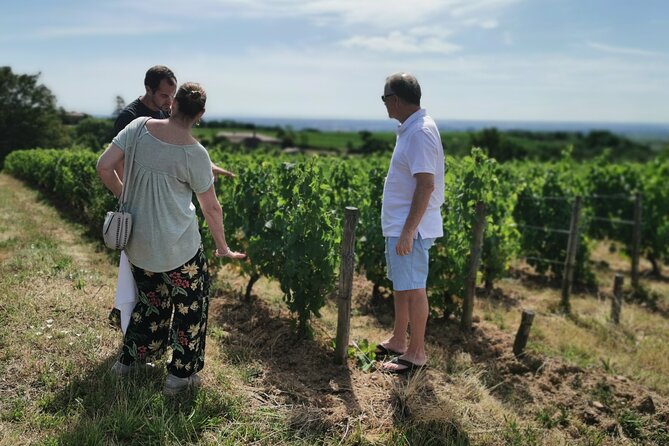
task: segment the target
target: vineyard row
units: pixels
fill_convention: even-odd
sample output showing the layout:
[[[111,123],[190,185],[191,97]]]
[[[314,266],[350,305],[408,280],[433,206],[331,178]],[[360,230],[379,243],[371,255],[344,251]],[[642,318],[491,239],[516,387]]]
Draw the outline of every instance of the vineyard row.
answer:
[[[593,240],[604,239],[620,242],[625,249],[631,249],[633,238],[631,226],[620,223],[633,220],[636,193],[643,197],[643,218],[640,251],[655,267],[669,256],[669,191],[664,182],[669,172],[669,162],[659,161],[642,164],[613,164],[601,159],[586,163],[575,162],[567,153],[561,161],[552,163],[520,162],[500,164],[475,148],[468,157],[446,157],[444,235],[431,250],[429,293],[431,309],[446,314],[460,311],[470,253],[472,227],[475,220],[475,203],[482,202],[487,207],[479,280],[488,288],[506,274],[510,261],[522,257],[540,274],[562,278],[568,240],[563,232],[544,229],[570,227],[573,197],[583,196],[574,272],[576,282],[595,284],[589,261]],[[247,296],[260,275],[278,280],[288,306],[297,316],[299,332],[306,335],[312,315],[318,316],[327,295],[335,288],[345,206],[355,206],[360,210],[356,236],[356,269],[374,284],[374,295],[378,296],[380,288],[390,286],[385,277],[384,244],[380,226],[381,195],[389,161],[387,156],[356,158],[279,156],[233,154],[216,150],[211,152],[212,161],[237,173],[235,180],[221,179],[216,182],[216,190],[224,210],[226,231],[231,247],[248,253],[250,260],[239,265],[240,272],[249,278]],[[99,181],[94,167],[99,154],[83,150],[36,149],[12,152],[5,161],[5,170],[66,203],[96,234],[106,213],[116,202]],[[213,251],[213,242],[203,230],[204,242],[209,251]]]

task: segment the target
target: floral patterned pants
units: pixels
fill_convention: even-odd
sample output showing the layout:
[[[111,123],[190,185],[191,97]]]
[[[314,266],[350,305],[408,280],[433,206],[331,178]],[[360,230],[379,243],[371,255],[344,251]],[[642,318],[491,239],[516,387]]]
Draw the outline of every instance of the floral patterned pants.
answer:
[[[168,346],[172,348],[172,358],[167,367],[169,372],[178,377],[187,377],[203,369],[208,310],[209,288],[210,284],[206,258],[201,246],[195,256],[183,265],[171,271],[158,273],[147,271],[132,265],[132,272],[138,288],[138,302],[135,307],[125,337],[120,362],[128,366],[136,361],[149,362],[158,359],[165,351]]]

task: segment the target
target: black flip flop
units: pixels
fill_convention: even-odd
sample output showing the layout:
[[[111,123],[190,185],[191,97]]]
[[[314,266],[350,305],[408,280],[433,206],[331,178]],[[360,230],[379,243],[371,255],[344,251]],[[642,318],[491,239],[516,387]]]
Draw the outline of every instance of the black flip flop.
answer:
[[[403,353],[395,351],[391,349],[389,349],[380,344],[379,343],[376,347],[375,352],[375,357],[378,358],[382,358],[392,356],[399,356],[403,354]]]
[[[401,358],[397,357],[388,362],[395,364],[405,366],[405,368],[399,369],[388,369],[382,366],[382,370],[387,373],[402,375],[405,374],[409,374],[420,370],[426,367],[425,365],[418,365],[411,362]]]

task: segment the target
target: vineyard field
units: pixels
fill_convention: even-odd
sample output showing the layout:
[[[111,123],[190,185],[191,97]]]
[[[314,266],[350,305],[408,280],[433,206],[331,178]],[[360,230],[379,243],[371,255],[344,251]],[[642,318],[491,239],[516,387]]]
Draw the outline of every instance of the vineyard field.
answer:
[[[667,379],[669,290],[663,280],[667,197],[661,185],[667,165],[659,161],[647,164],[581,163],[567,157],[556,163],[497,163],[476,149],[467,157],[446,159],[445,235],[434,251],[430,281],[429,366],[425,376],[406,380],[363,371],[371,347],[390,329],[392,319],[384,273],[379,216],[380,198],[388,157],[349,158],[242,155],[212,151],[212,160],[238,173],[236,179],[216,181],[231,245],[250,254],[249,263],[217,265],[217,284],[212,306],[211,364],[206,391],[193,400],[193,409],[203,424],[183,419],[173,441],[207,444],[227,438],[270,445],[274,434],[280,443],[416,444],[438,438],[450,438],[457,444],[630,444],[663,444],[669,433],[661,427],[669,412]],[[32,348],[42,351],[57,370],[72,370],[76,363],[82,372],[55,372],[38,367],[28,382],[50,379],[41,407],[19,393],[7,400],[0,429],[21,445],[17,431],[46,407],[44,415],[54,427],[42,426],[35,435],[64,440],[87,436],[120,440],[126,433],[99,423],[119,423],[119,419],[90,398],[96,395],[113,408],[114,394],[100,388],[97,381],[112,389],[104,370],[113,362],[114,333],[101,325],[113,291],[114,262],[95,248],[101,217],[115,202],[99,183],[94,169],[96,154],[87,151],[39,150],[11,153],[4,169],[23,183],[2,173],[4,201],[15,208],[20,199],[27,209],[18,227],[5,219],[2,264],[6,277],[24,277],[17,282],[5,280],[3,292],[20,302],[17,293],[45,301],[21,315],[13,300],[0,303],[9,315],[6,326],[42,326],[22,319],[54,320],[74,333],[84,317],[90,338],[71,360],[54,356],[71,341],[67,333],[48,340],[40,336],[46,329],[30,328]],[[335,299],[343,210],[347,204],[359,207],[351,350],[347,368],[332,365],[332,343],[336,325]],[[620,326],[610,324],[608,300],[614,274],[623,272],[629,294],[630,233],[614,222],[633,219],[634,197],[641,193],[644,206],[640,289],[626,302]],[[488,207],[483,260],[478,281],[473,333],[461,333],[458,324],[475,202],[484,201]],[[572,201],[582,195],[584,204],[571,315],[559,312],[560,264],[566,245],[565,237],[527,228],[568,228]],[[537,315],[526,358],[518,361],[510,351],[522,308],[533,308]],[[38,203],[24,185],[35,187],[79,225],[75,236],[53,231],[47,203]],[[144,427],[129,428],[136,435],[151,435],[151,423],[161,422],[160,403],[154,403],[147,416],[130,417]],[[138,395],[122,397],[125,406],[142,407],[152,398],[149,391],[131,383],[129,389]],[[18,367],[23,342],[16,340],[7,351],[11,371]],[[57,421],[61,410],[79,413],[83,425]],[[98,332],[105,346],[91,363],[88,351]],[[97,409],[91,414],[79,411],[77,400]],[[345,420],[355,418],[358,427],[353,432]],[[62,303],[67,289],[73,290],[69,304]],[[39,233],[59,234],[49,243]],[[89,269],[104,268],[107,280]],[[213,419],[218,412],[229,414],[230,419]],[[159,383],[160,379],[149,374],[147,381]],[[82,304],[94,294],[93,306]],[[77,382],[78,389],[58,382]],[[21,386],[11,379],[10,390]]]

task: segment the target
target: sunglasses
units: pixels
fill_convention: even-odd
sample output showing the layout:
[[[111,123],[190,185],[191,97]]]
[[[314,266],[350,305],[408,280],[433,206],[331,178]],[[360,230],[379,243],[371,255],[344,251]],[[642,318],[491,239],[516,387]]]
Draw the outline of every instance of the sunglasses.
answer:
[[[388,94],[382,95],[381,98],[382,102],[384,102],[385,103],[388,97],[395,96],[395,93],[390,93]]]

